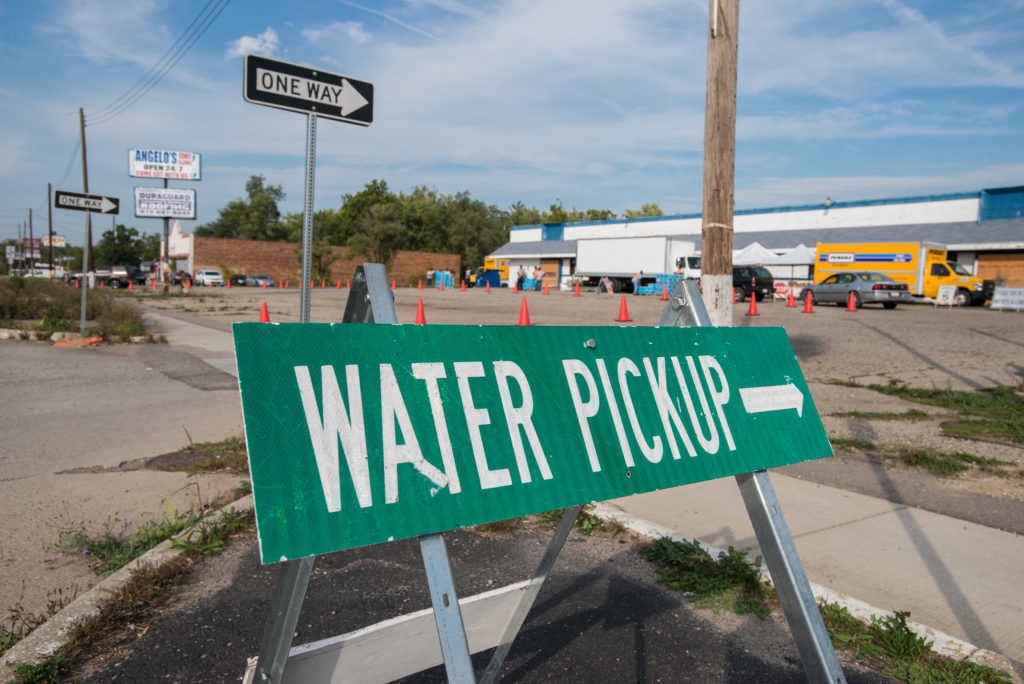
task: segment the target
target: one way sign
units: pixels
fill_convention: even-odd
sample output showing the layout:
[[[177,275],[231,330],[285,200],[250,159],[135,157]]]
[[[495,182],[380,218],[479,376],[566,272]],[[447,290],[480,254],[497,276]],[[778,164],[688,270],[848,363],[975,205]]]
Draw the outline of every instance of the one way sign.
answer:
[[[101,196],[57,190],[54,197],[55,208],[59,208],[105,214],[119,214],[119,198]]]
[[[247,55],[245,59],[243,94],[245,101],[305,113],[369,127],[373,120],[373,84],[303,66],[255,55]]]

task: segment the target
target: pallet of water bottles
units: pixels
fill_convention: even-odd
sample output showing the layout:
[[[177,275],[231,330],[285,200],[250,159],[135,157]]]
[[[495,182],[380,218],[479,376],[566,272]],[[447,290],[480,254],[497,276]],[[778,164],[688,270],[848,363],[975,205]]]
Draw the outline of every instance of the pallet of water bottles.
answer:
[[[638,294],[642,294],[661,295],[666,288],[669,293],[672,293],[683,276],[678,274],[669,274],[656,274],[654,283],[640,286],[638,290]]]

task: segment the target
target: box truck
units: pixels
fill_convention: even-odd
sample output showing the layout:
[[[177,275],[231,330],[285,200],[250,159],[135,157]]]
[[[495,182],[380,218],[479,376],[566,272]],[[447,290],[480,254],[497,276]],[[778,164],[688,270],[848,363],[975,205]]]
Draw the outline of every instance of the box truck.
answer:
[[[946,249],[940,244],[924,242],[861,243],[819,243],[817,245],[813,278],[816,284],[835,273],[846,271],[881,273],[898,282],[906,283],[912,295],[922,298],[936,298],[941,285],[954,285],[957,289],[954,299],[955,305],[982,304],[991,297],[995,282],[974,276],[961,266],[948,260]]]
[[[632,278],[642,270],[641,286],[653,283],[659,274],[678,274],[688,278],[700,277],[700,257],[696,254],[694,241],[680,238],[658,236],[654,237],[577,239],[577,251],[575,276],[584,281],[583,285],[595,285],[606,279],[611,284],[613,291],[630,291],[633,287]]]

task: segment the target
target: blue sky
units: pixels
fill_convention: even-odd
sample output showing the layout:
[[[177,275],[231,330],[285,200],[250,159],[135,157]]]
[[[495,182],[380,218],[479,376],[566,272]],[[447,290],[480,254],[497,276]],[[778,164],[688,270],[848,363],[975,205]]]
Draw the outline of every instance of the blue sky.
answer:
[[[430,0],[268,2],[232,0],[198,42],[151,92],[118,115],[104,121],[103,112],[153,66],[203,9],[206,0],[43,0],[0,3],[0,238],[12,237],[32,206],[37,234],[45,226],[47,181],[59,189],[82,190],[77,108],[86,111],[90,191],[122,198],[122,221],[148,232],[159,230],[159,221],[132,217],[132,187],[156,184],[127,176],[126,150],[136,147],[193,151],[203,155],[203,181],[170,183],[198,190],[199,224],[216,218],[218,208],[243,194],[246,178],[258,173],[286,190],[285,212],[302,209],[305,116],[242,101],[242,54],[256,52],[375,83],[375,122],[369,129],[325,120],[319,121],[316,208],[338,207],[341,194],[357,191],[373,178],[384,178],[395,192],[425,184],[447,194],[467,190],[476,198],[505,208],[517,200],[543,208],[560,199],[566,207],[622,209],[656,201],[668,214],[700,211],[707,7],[705,1],[607,0],[545,2]],[[950,2],[741,0],[736,190],[737,209],[952,192],[1024,183],[1024,0]],[[82,214],[54,209],[55,231],[81,244]],[[109,218],[96,217],[95,226],[109,228]]]

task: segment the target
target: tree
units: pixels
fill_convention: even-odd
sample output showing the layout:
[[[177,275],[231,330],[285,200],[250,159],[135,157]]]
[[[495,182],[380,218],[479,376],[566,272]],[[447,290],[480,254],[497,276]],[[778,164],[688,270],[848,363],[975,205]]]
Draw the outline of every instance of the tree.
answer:
[[[369,206],[356,226],[356,232],[350,236],[349,245],[354,253],[364,255],[377,263],[387,264],[401,245],[405,236],[405,227],[401,221],[397,205],[393,201]]]
[[[288,227],[282,224],[278,204],[286,197],[281,185],[265,185],[265,176],[259,175],[250,177],[245,186],[248,198],[234,200],[220,210],[218,219],[196,229],[195,235],[206,236],[263,240],[283,240],[288,238]]]
[[[644,203],[640,209],[626,209],[624,213],[624,218],[632,218],[656,216],[663,216],[664,214],[659,205],[655,203]]]
[[[140,235],[136,228],[118,224],[114,228],[103,232],[99,242],[94,245],[93,254],[96,264],[105,265],[137,265],[141,260],[155,259],[159,252],[160,235],[152,234],[146,234]]]
[[[335,214],[329,217],[324,226],[324,236],[331,244],[340,245],[350,244],[350,239],[359,229],[358,225],[364,218],[368,210],[375,205],[397,204],[398,199],[388,188],[385,180],[372,179],[359,193],[342,195],[342,204]]]

